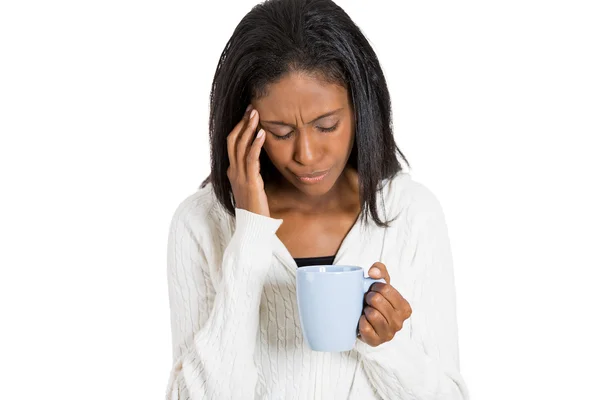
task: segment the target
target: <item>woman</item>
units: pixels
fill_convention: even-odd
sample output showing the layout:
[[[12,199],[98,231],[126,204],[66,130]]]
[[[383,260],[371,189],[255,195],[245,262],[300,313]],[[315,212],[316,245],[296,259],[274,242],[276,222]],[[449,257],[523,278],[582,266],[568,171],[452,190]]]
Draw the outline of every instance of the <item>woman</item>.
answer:
[[[239,24],[223,51],[213,82],[210,113],[211,175],[202,187],[181,204],[173,217],[168,246],[168,273],[172,326],[174,363],[168,390],[168,399],[467,399],[467,392],[459,371],[453,271],[448,236],[441,208],[433,194],[406,174],[399,160],[406,160],[395,144],[391,127],[391,106],[385,79],[374,51],[347,14],[330,0],[271,0],[255,7]],[[359,339],[351,352],[333,353],[313,352],[304,344],[295,301],[295,269],[314,264],[339,264],[369,266],[369,276],[388,282],[374,284],[365,298],[365,308],[359,322]]]

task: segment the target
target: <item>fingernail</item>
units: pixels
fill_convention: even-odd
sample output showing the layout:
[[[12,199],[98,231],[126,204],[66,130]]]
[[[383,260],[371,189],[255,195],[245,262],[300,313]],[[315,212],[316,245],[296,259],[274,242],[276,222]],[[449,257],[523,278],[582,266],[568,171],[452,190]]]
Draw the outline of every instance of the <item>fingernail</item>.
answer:
[[[371,272],[371,275],[375,277],[379,277],[381,276],[381,272],[380,269],[376,268],[372,268],[370,272]]]
[[[256,110],[252,110],[251,114],[250,115],[250,119],[251,119],[255,116],[257,112]]]
[[[265,133],[264,129],[260,129],[257,135],[257,138],[261,138],[264,134]]]
[[[252,104],[248,105],[248,106],[245,112],[247,112],[252,108]]]

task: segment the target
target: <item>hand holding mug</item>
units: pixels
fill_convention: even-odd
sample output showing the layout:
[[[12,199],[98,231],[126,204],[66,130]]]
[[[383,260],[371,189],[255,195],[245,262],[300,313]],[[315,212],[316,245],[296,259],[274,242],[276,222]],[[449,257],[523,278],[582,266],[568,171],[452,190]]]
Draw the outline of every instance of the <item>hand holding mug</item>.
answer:
[[[394,287],[390,285],[390,277],[386,267],[384,264],[377,262],[369,269],[369,277],[376,279],[383,278],[387,283],[374,283],[365,296],[365,300],[366,304],[363,313],[359,321],[359,327],[360,339],[371,346],[375,347],[381,344],[392,340],[396,333],[402,329],[404,321],[408,319],[412,314],[412,310],[410,305]]]

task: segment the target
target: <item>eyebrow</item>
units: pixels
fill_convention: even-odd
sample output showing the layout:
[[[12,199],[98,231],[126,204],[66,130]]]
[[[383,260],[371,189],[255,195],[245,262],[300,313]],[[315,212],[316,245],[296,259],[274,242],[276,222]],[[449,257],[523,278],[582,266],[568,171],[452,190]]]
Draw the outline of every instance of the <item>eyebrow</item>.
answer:
[[[311,124],[318,120],[332,115],[335,114],[344,109],[343,107],[329,112],[318,117],[307,123]],[[286,123],[281,121],[267,121],[261,120],[260,123],[266,123],[276,125],[286,126],[290,126],[295,127],[295,125]]]

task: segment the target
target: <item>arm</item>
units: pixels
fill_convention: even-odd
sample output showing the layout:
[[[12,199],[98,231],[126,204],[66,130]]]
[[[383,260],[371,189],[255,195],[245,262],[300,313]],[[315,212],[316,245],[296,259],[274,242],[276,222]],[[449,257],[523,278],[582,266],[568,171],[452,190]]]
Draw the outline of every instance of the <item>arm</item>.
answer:
[[[410,231],[408,242],[413,244],[405,249],[410,253],[405,259],[412,260],[406,268],[415,272],[416,276],[414,292],[414,296],[409,302],[413,311],[408,323],[399,331],[391,341],[373,348],[362,341],[357,341],[357,350],[362,357],[364,370],[372,386],[383,399],[420,400],[468,400],[467,389],[459,371],[458,345],[455,300],[455,293],[452,258],[445,219],[441,207],[431,193],[416,207],[419,211],[405,220]]]
[[[168,280],[172,327],[174,363],[170,377],[167,398],[171,400],[222,399],[246,399],[254,397],[257,378],[257,372],[253,358],[259,320],[259,307],[263,283],[271,263],[272,249],[270,240],[282,222],[243,210],[236,209],[236,225],[235,232],[223,255],[220,280],[210,273],[219,269],[208,264],[213,258],[207,255],[213,246],[206,245],[206,240],[214,240],[212,231],[202,235],[195,232],[184,206],[175,215],[170,230],[168,248]],[[199,225],[206,226],[206,221],[200,221]]]

